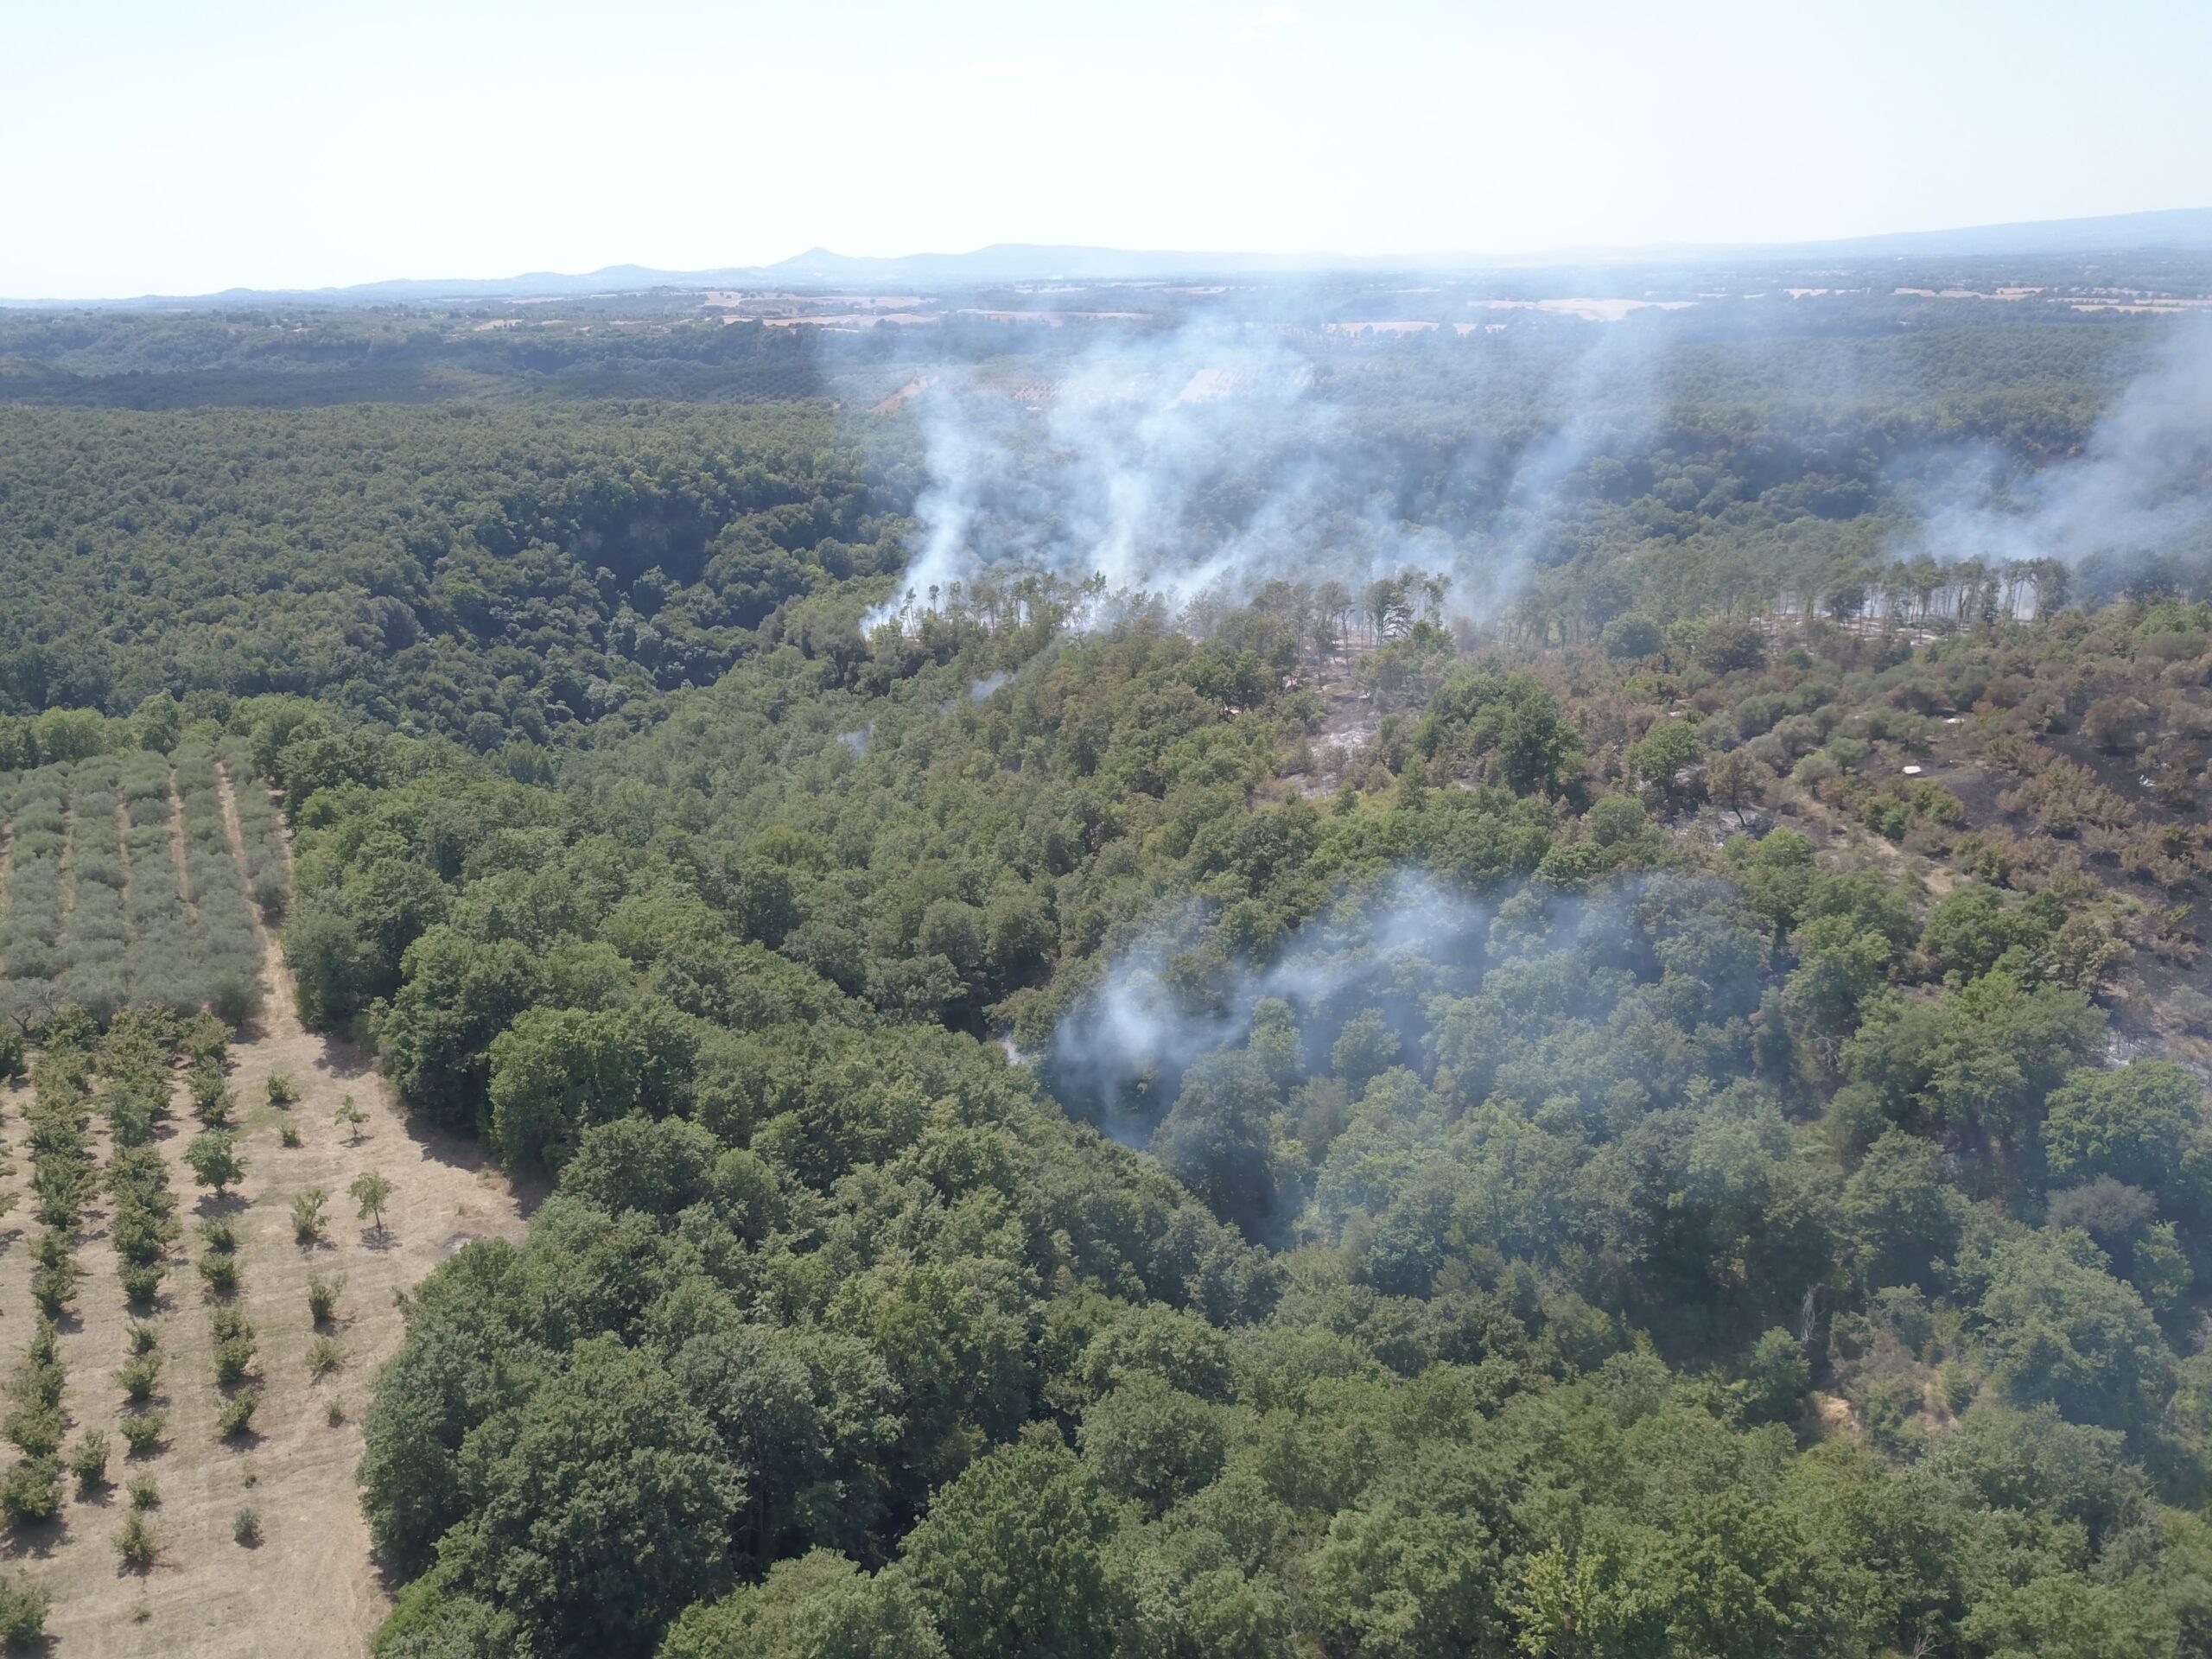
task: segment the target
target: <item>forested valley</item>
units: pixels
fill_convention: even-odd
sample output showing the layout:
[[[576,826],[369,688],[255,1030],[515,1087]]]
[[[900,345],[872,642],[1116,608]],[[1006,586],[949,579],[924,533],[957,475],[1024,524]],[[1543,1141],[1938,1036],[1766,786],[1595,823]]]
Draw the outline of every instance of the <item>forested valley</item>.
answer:
[[[1751,1656],[2170,1656],[2212,1652],[2212,569],[2202,433],[2157,423],[2195,321],[2151,312],[1851,292],[1469,327],[1352,286],[1241,302],[1095,294],[1062,327],[991,322],[997,296],[926,327],[703,320],[667,296],[599,307],[0,318],[0,1115],[35,1227],[7,1244],[11,1324],[0,1636],[36,1632],[57,1529],[92,1505],[91,1378],[67,1368],[88,1203],[137,1320],[208,1324],[226,1412],[261,1394],[233,1266],[240,1134],[297,1135],[278,1073],[242,1103],[238,1053],[286,1020],[372,1064],[424,1150],[494,1168],[531,1212],[518,1237],[466,1230],[401,1299],[404,1335],[360,1390],[359,1500],[381,1580],[378,1659]],[[1153,582],[1116,586],[1070,559],[1096,502],[1038,491],[1128,435],[1166,513],[1137,524]],[[1058,424],[1104,354],[1166,390],[1124,427]],[[168,1451],[145,1370],[116,1421],[149,1484]],[[1165,483],[1156,433],[1191,417],[1217,429]],[[408,1173],[348,1192],[376,1243]],[[117,1537],[158,1633],[163,1563]],[[2130,472],[2134,439],[2180,431],[2167,472]],[[928,548],[961,553],[957,584],[907,588]],[[994,475],[969,438],[1007,430],[1022,461]],[[283,1008],[258,979],[264,938],[282,950]],[[220,1443],[250,1455],[251,1402]]]

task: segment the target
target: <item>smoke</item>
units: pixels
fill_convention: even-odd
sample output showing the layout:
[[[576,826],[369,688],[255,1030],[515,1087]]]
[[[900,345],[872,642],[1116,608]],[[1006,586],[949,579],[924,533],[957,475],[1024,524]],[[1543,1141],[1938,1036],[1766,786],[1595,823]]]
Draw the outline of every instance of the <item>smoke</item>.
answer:
[[[2129,385],[2094,425],[2081,454],[2012,480],[1985,456],[1953,478],[1948,501],[1926,517],[1921,537],[1928,550],[1944,559],[2019,563],[2051,558],[2075,566],[2101,555],[2138,560],[2212,551],[2212,317],[2194,317],[2177,324],[2152,367]]]
[[[1403,869],[1347,892],[1265,953],[1227,950],[1195,907],[1167,919],[1111,961],[1099,982],[1065,1013],[1053,1034],[1043,1073],[1062,1104],[1128,1146],[1145,1146],[1194,1063],[1287,1020],[1298,1037],[1307,1076],[1328,1072],[1332,1046],[1354,1019],[1373,1013],[1398,1040],[1395,1062],[1420,1069],[1440,998],[1495,994],[1508,1045],[1576,1020],[1599,1022],[1588,1040],[1602,1049],[1622,1037],[1630,1006],[1682,1030],[1746,1020],[1761,1001],[1765,951],[1762,930],[1732,885],[1702,876],[1637,874],[1580,893],[1532,884],[1509,896],[1479,897]],[[1651,1106],[1679,1094],[1692,1061],[1686,1050],[1639,1074],[1628,1092]],[[1642,1109],[1610,1080],[1581,1105],[1593,1123]],[[1587,1093],[1588,1078],[1546,1071],[1543,1089]],[[1708,1044],[1702,1057],[1726,1074],[1749,1057],[1729,1058],[1726,1044]]]
[[[1219,983],[1198,985],[1190,956],[1203,919],[1195,911],[1169,920],[1112,963],[1100,984],[1061,1021],[1053,1036],[1048,1071],[1056,1094],[1096,1119],[1106,1132],[1128,1145],[1141,1146],[1183,1071],[1206,1054],[1242,1043],[1250,1033],[1256,1005],[1281,998],[1304,1025],[1338,1023],[1349,998],[1383,1005],[1445,988],[1452,978],[1479,963],[1494,912],[1416,874],[1401,874],[1366,893],[1349,896],[1300,927],[1267,964],[1232,961]]]
[[[1387,375],[1360,378],[1375,351],[1282,323],[1232,317],[1194,321],[1154,334],[1118,329],[1071,353],[938,367],[910,408],[923,424],[927,481],[917,499],[918,535],[902,588],[863,620],[864,630],[953,606],[979,583],[1034,573],[1184,611],[1200,600],[1242,601],[1270,581],[1341,581],[1357,592],[1375,580],[1417,570],[1446,576],[1452,614],[1483,622],[1512,600],[1539,544],[1560,481],[1621,434],[1622,386],[1643,387],[1657,335],[1640,323],[1530,325],[1529,345],[1442,334],[1417,350],[1449,354],[1444,403],[1422,410]],[[1578,342],[1543,388],[1560,418],[1533,438],[1465,429],[1465,380],[1531,350],[1557,357],[1563,328]]]

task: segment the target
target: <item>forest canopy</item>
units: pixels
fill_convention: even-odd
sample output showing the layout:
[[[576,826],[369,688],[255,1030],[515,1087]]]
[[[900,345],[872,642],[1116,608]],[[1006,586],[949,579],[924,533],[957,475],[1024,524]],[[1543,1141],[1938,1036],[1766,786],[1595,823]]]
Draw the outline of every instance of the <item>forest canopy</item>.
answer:
[[[275,931],[307,1026],[358,1044],[426,1136],[457,1137],[542,1198],[521,1239],[465,1242],[407,1296],[405,1337],[367,1397],[359,1498],[396,1597],[379,1658],[814,1656],[2172,1655],[2212,1649],[2212,1370],[2202,1342],[2212,1267],[2212,987],[2203,983],[2212,618],[2190,563],[1941,557],[1908,543],[1942,444],[1989,445],[2024,480],[2083,450],[2157,344],[2139,320],[2047,306],[1969,320],[1885,298],[1751,322],[1719,307],[1667,319],[1665,367],[1528,501],[1527,480],[1577,414],[1549,401],[1599,322],[1370,339],[1309,318],[1308,382],[1378,523],[1414,547],[1517,548],[1515,588],[1478,614],[1445,564],[1256,578],[1171,603],[1046,571],[988,574],[901,616],[885,611],[950,486],[935,416],[899,399],[925,348],[886,329],[845,346],[658,313],[618,339],[600,314],[475,336],[433,315],[10,319],[0,421],[0,1070],[35,1064],[65,1128],[96,1088],[126,1101],[207,1027],[255,1028],[259,932]],[[970,400],[1071,373],[1081,341],[950,327]],[[1267,506],[1210,481],[1187,521],[1249,529]],[[219,1197],[234,1149],[213,1122],[194,1144]],[[799,372],[772,402],[699,375]],[[124,1174],[125,1206],[163,1253],[158,1204]]]

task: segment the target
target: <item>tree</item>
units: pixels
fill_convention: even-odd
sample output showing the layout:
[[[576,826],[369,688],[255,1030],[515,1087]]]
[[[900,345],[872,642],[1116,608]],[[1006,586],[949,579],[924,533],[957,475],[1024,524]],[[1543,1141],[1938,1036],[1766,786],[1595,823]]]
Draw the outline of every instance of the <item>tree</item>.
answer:
[[[246,1166],[237,1153],[233,1132],[209,1128],[197,1134],[187,1146],[184,1159],[200,1185],[213,1188],[217,1198],[224,1197],[226,1188],[241,1181]]]
[[[1156,1515],[1174,1501],[1210,1485],[1221,1471],[1227,1439],[1216,1408],[1154,1376],[1140,1374],[1108,1393],[1084,1410],[1079,1439],[1084,1456],[1109,1492],[1144,1503]]]
[[[368,1115],[359,1108],[353,1096],[350,1093],[344,1095],[334,1115],[334,1122],[347,1131],[347,1146],[357,1145],[360,1138],[360,1126],[368,1121]]]
[[[601,1012],[537,1007],[526,1011],[491,1044],[489,1086],[493,1135],[509,1168],[557,1173],[571,1156],[582,1130],[639,1112],[658,1118],[676,1109],[685,1096],[696,1061],[696,1040],[689,1021],[665,1002],[652,1001]]]
[[[587,1129],[563,1172],[563,1190],[618,1214],[633,1210],[670,1218],[715,1191],[714,1175],[721,1149],[713,1135],[696,1124],[679,1119],[654,1120],[632,1116]],[[751,1154],[733,1149],[732,1158],[751,1158]]]
[[[1049,1437],[1035,1435],[985,1455],[938,1494],[905,1544],[904,1560],[950,1653],[1016,1659],[1109,1659],[1127,1613],[1126,1593],[1109,1572],[1102,1548],[1114,1531],[1115,1516],[1093,1474]]]
[[[1857,1032],[1842,1046],[1845,1072],[1874,1087],[1889,1116],[1898,1122],[1933,1122],[1988,1143],[2005,1179],[2015,1179],[2014,1154],[2038,1135],[2045,1101],[2073,1067],[2095,1052],[2104,1038],[2105,1019],[2081,993],[2047,984],[2030,989],[2004,970],[1995,970],[1939,999],[1907,999],[1888,992],[1872,1007]]]
[[[494,1039],[529,1007],[537,972],[533,954],[520,938],[481,942],[441,924],[432,926],[408,947],[403,959],[403,979],[380,1033],[379,1056],[405,1102],[444,1127],[474,1132],[487,1111],[488,1052]]]
[[[1992,1253],[1986,1269],[1987,1287],[1976,1307],[1993,1375],[2013,1401],[2024,1405],[2049,1403],[2072,1421],[2133,1431],[2152,1424],[2174,1388],[2173,1359],[2137,1291],[2104,1271],[2101,1255],[2079,1234],[2035,1233],[2002,1243]]]
[[[165,690],[147,697],[138,704],[131,718],[133,736],[141,748],[166,754],[175,748],[182,734],[183,710],[173,694]]]
[[[358,1203],[357,1218],[372,1221],[378,1236],[384,1232],[383,1211],[393,1192],[393,1182],[378,1173],[369,1171],[355,1178],[348,1188],[348,1194]]]
[[[471,1480],[480,1495],[471,1526],[450,1535],[442,1567],[458,1587],[487,1594],[516,1617],[545,1659],[646,1654],[684,1606],[728,1586],[728,1536],[744,1491],[702,1414],[652,1357],[604,1334],[577,1344],[565,1369],[499,1419],[471,1448]]]
[[[1698,664],[1718,675],[1762,667],[1766,661],[1767,644],[1764,631],[1754,621],[1717,619],[1707,623],[1700,632],[1694,653]]]
[[[1730,1490],[1694,1501],[1685,1523],[1668,1536],[1660,1550],[1656,1586],[1666,1610],[1669,1650],[1721,1659],[1762,1659],[1783,1649],[1794,1634],[1813,1623],[1816,1588],[1803,1541],[1783,1516],[1757,1506],[1741,1490]]]
[[[1647,615],[1630,612],[1606,624],[1601,634],[1601,646],[1607,656],[1617,660],[1634,660],[1656,656],[1663,646],[1663,634],[1657,621]]]
[[[2167,1061],[2138,1061],[2111,1070],[2086,1068],[2073,1072],[2051,1098],[2042,1136],[2052,1179],[2061,1181],[2103,1175],[2154,1192],[2176,1194],[2182,1190],[2185,1153],[2201,1134],[2205,1090],[2199,1078]]]
[[[1154,1136],[1154,1151],[1166,1168],[1199,1196],[1217,1216],[1255,1236],[1273,1214],[1275,1186],[1272,1169],[1272,1117],[1280,1103],[1261,1065],[1247,1053],[1224,1052],[1205,1057],[1185,1072],[1177,1100]]]
[[[1725,751],[1713,756],[1707,766],[1707,780],[1709,797],[1718,804],[1736,814],[1739,824],[1744,822],[1745,810],[1764,802],[1774,773],[1745,748]]]
[[[1929,1141],[1892,1126],[1873,1141],[1859,1167],[1844,1185],[1840,1211],[1863,1282],[1870,1288],[1931,1282],[1939,1259],[1948,1256],[1957,1245],[1963,1199],[1944,1182],[1941,1150]]]
[[[1623,752],[1623,766],[1629,780],[1670,808],[1696,800],[1701,786],[1690,772],[1702,754],[1702,746],[1688,721],[1662,719]]]
[[[1400,1655],[1408,1659],[1441,1659],[1486,1649],[1492,1636],[1501,1565],[1496,1545],[1478,1516],[1389,1497],[1338,1512],[1305,1563],[1311,1624],[1325,1651]]]
[[[1799,963],[1785,986],[1784,1006],[1827,1061],[1833,1063],[1838,1042],[1854,1029],[1863,1005],[1884,983],[1894,954],[1891,943],[1877,931],[1861,928],[1848,916],[1818,916],[1806,923],[1798,934]]]
[[[1347,1021],[1330,1052],[1331,1067],[1355,1094],[1397,1060],[1402,1046],[1401,1039],[1378,1009],[1364,1008]]]
[[[895,1567],[870,1576],[852,1562],[826,1549],[775,1563],[761,1583],[715,1603],[694,1605],[671,1631],[655,1659],[944,1659],[946,1650],[908,1575]]]
[[[1507,718],[1499,743],[1500,772],[1510,788],[1522,795],[1540,791],[1548,795],[1558,795],[1567,774],[1582,758],[1582,735],[1549,690],[1537,686],[1517,701]]]
[[[2024,933],[2018,912],[2008,908],[1999,890],[1978,881],[1961,887],[1931,905],[1921,937],[1921,948],[1938,970],[1956,973],[1961,980],[1974,978],[1995,966],[2006,951],[2021,940]]]

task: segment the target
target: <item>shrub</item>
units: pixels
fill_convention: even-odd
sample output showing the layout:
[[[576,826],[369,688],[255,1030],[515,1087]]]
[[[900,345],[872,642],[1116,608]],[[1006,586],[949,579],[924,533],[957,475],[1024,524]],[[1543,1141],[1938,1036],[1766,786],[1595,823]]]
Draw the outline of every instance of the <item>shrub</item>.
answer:
[[[257,1509],[248,1505],[238,1511],[233,1522],[233,1539],[239,1545],[250,1548],[259,1545],[263,1536],[262,1521]]]
[[[190,1080],[194,1115],[205,1127],[219,1129],[226,1126],[235,1108],[235,1100],[219,1066],[202,1066],[194,1070]]]
[[[250,1388],[242,1390],[226,1402],[218,1415],[219,1438],[227,1440],[241,1438],[250,1431],[260,1396],[258,1389]]]
[[[291,1212],[296,1243],[303,1246],[313,1245],[322,1237],[324,1230],[324,1211],[327,1202],[327,1194],[321,1187],[313,1187],[297,1194],[292,1201]]]
[[[239,1279],[239,1269],[235,1255],[210,1255],[203,1257],[198,1264],[200,1271],[210,1291],[219,1297],[228,1298],[236,1293]]]
[[[334,1427],[342,1426],[346,1420],[343,1402],[334,1395],[327,1402],[326,1408],[326,1421],[327,1425]]]
[[[135,1511],[147,1511],[161,1507],[162,1499],[157,1484],[149,1477],[143,1477],[129,1484],[128,1491],[130,1506]]]
[[[133,1403],[143,1403],[151,1397],[161,1371],[162,1358],[158,1351],[149,1351],[134,1357],[116,1372],[115,1380],[124,1390],[127,1400]]]
[[[130,1351],[134,1357],[143,1357],[155,1352],[159,1347],[159,1333],[156,1327],[149,1324],[138,1323],[131,1325],[129,1337]]]
[[[344,1283],[343,1279],[327,1280],[318,1274],[310,1277],[308,1294],[312,1321],[317,1327],[328,1324],[334,1316]]]
[[[203,1243],[209,1251],[228,1255],[235,1252],[238,1243],[235,1228],[227,1218],[215,1217],[202,1223],[200,1230]]]
[[[64,1262],[38,1270],[33,1276],[30,1289],[33,1300],[45,1317],[55,1319],[75,1298],[78,1275],[73,1262]]]
[[[280,1145],[287,1149],[297,1149],[303,1144],[302,1134],[296,1123],[287,1122],[280,1127]]]
[[[195,1135],[186,1149],[185,1159],[200,1184],[212,1187],[219,1198],[227,1187],[239,1182],[245,1172],[244,1161],[237,1156],[234,1135],[226,1130],[210,1128]]]
[[[150,1570],[158,1554],[158,1541],[154,1529],[143,1511],[135,1507],[127,1516],[115,1541],[115,1548],[123,1564],[128,1570],[142,1573]]]
[[[253,1332],[248,1326],[237,1334],[219,1338],[214,1348],[214,1361],[219,1385],[228,1387],[245,1380],[252,1370],[256,1351]]]
[[[59,1405],[35,1399],[22,1400],[9,1414],[5,1424],[5,1436],[29,1459],[49,1457],[59,1449],[64,1430],[64,1422]]]
[[[82,1433],[68,1453],[67,1466],[78,1482],[80,1491],[92,1491],[106,1486],[111,1446],[105,1434],[97,1428],[88,1428]]]
[[[157,1300],[166,1269],[158,1262],[127,1266],[121,1269],[119,1275],[127,1300],[133,1307],[143,1310],[149,1308]]]
[[[310,1344],[307,1356],[308,1367],[313,1376],[319,1378],[340,1369],[344,1362],[344,1353],[341,1346],[334,1338],[324,1336],[316,1338]]]
[[[136,1457],[149,1455],[160,1443],[166,1427],[167,1413],[155,1410],[126,1416],[121,1421],[121,1432],[130,1455]]]
[[[25,1650],[43,1645],[45,1622],[50,1605],[48,1593],[19,1573],[0,1578],[0,1645],[12,1650]]]
[[[59,1511],[61,1500],[59,1464],[50,1456],[26,1456],[0,1482],[0,1513],[10,1526],[33,1525],[51,1520]]]
[[[270,1103],[279,1108],[288,1107],[300,1099],[301,1090],[296,1080],[289,1073],[277,1073],[268,1078],[266,1084],[266,1096]]]

